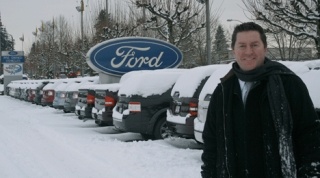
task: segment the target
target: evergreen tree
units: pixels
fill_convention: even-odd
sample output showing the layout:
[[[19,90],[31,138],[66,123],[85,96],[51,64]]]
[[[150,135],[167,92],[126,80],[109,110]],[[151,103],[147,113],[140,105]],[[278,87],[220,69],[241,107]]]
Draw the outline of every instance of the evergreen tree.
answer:
[[[213,47],[214,52],[213,52],[215,60],[217,63],[221,63],[222,61],[230,59],[228,57],[228,46],[227,41],[225,36],[224,31],[221,25],[219,25],[216,32],[215,37],[215,39]]]
[[[0,30],[1,36],[0,34],[1,40],[1,50],[4,51],[14,50],[14,38],[13,40],[12,35],[8,34],[6,30],[6,28],[0,28]]]

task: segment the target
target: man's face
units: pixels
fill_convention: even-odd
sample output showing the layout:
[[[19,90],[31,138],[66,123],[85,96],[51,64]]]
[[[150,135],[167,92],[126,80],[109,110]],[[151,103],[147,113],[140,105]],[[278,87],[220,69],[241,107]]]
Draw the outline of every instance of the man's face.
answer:
[[[241,32],[237,33],[236,39],[233,51],[235,58],[240,67],[243,71],[247,71],[252,70],[262,65],[263,65],[265,58],[266,52],[266,48],[261,40],[259,32],[255,31],[244,31],[246,32]]]

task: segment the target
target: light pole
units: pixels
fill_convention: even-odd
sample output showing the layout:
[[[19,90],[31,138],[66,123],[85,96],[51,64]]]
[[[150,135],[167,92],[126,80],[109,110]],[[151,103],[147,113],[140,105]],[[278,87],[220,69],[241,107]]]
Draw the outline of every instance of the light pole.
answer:
[[[18,38],[21,40],[22,44],[22,51],[24,51],[23,48],[24,39],[24,35],[21,36],[23,37]]]
[[[81,0],[81,5],[76,7],[77,11],[81,13],[81,35],[82,45],[82,49],[84,46],[84,42],[83,35],[84,37],[83,32],[83,17],[84,5],[83,0]]]
[[[108,4],[108,0],[106,0],[106,22],[108,27],[109,25],[109,13],[108,8],[109,8]]]
[[[83,17],[84,5],[83,0],[81,0],[81,5],[76,7],[77,11],[80,12],[81,12],[81,37],[82,45],[81,49],[84,50],[84,39],[83,35],[84,37],[83,32]],[[81,74],[83,77],[83,68],[81,64]],[[81,63],[82,65],[82,60]]]
[[[36,28],[36,31],[31,33],[35,36],[35,40],[34,44],[35,48],[34,46],[34,51],[37,52],[36,48],[37,46],[36,42],[37,44],[37,38],[38,28]]]
[[[199,2],[203,4],[205,3],[206,9],[206,38],[207,54],[207,58],[208,64],[211,64],[212,63],[211,58],[211,43],[210,26],[210,13],[209,4],[209,0],[196,0]]]

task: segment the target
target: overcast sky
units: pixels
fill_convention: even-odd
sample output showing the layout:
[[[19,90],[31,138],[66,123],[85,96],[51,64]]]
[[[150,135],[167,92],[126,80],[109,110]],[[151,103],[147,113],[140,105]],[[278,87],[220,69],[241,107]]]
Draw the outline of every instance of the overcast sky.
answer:
[[[41,26],[41,21],[52,21],[53,18],[57,18],[61,15],[65,17],[72,25],[80,27],[80,14],[75,7],[80,5],[80,0],[0,0],[0,6],[1,20],[3,25],[7,30],[8,33],[12,35],[16,43],[15,50],[20,51],[23,45],[24,51],[29,51],[32,43],[35,39],[35,37],[32,33],[36,28]],[[221,16],[220,20],[229,28],[239,22],[226,22],[226,19],[236,19],[242,21],[247,21],[242,9],[244,6],[241,0],[214,0],[214,9],[219,7],[221,4]],[[105,5],[105,0],[84,0],[85,7],[85,11],[95,6],[99,3]],[[24,35],[24,43],[18,39]],[[109,3],[111,3],[116,0],[109,0]],[[127,1],[125,0],[117,0],[119,1]]]

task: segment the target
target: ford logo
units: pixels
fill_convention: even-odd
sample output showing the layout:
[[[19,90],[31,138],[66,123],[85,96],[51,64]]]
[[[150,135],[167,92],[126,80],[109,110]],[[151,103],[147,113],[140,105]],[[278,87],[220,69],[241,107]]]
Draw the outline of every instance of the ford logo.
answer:
[[[8,54],[11,55],[17,55],[19,53],[15,51],[9,51]]]
[[[169,68],[174,68],[180,65],[182,58],[182,54],[178,48],[171,44],[157,39],[144,37],[124,37],[106,41],[98,44],[90,49],[87,54],[86,59],[87,62],[90,67],[98,72],[101,72],[112,75],[120,76],[128,72],[138,70],[151,70]]]

